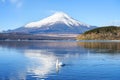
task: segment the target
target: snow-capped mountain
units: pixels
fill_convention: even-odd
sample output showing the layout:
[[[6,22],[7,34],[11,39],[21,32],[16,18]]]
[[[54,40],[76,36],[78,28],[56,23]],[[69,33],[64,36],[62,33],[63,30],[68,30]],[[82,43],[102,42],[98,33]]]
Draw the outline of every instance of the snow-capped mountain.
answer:
[[[18,28],[14,30],[11,31],[16,32],[24,32],[36,34],[41,33],[63,33],[61,34],[66,33],[82,33],[88,30],[95,28],[95,26],[91,26],[80,22],[70,17],[66,14],[62,12],[56,12],[56,13],[42,20],[34,22],[29,23],[22,27]]]

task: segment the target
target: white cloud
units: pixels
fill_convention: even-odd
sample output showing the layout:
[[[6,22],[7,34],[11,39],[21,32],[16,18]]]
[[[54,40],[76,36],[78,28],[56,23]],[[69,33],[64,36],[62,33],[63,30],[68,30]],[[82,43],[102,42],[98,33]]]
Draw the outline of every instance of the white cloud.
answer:
[[[7,1],[14,5],[18,8],[22,7],[23,3],[23,0],[0,0],[1,2],[6,3]]]
[[[17,3],[17,8],[18,8],[22,7],[23,3],[22,2],[18,2],[20,3]]]
[[[10,0],[11,3],[15,5],[16,5],[17,9],[18,8],[22,7],[22,3],[23,5],[22,0]]]
[[[6,0],[1,0],[1,2],[5,3]]]
[[[20,0],[10,0],[11,3],[16,3]]]

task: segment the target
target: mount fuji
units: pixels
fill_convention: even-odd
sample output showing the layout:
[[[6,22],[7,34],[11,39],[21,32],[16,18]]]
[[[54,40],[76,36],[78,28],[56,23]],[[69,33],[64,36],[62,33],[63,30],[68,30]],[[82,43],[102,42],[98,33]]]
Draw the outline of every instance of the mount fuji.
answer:
[[[76,20],[71,17],[70,17],[66,14],[62,12],[57,12],[52,15],[46,18],[39,21],[29,23],[24,26],[10,31],[11,32],[18,32],[27,33],[36,34],[40,34],[44,33],[42,34],[48,34],[50,33],[55,34],[53,33],[58,34],[79,34],[83,33],[88,30],[95,28],[97,27],[95,26],[93,26],[82,23]]]

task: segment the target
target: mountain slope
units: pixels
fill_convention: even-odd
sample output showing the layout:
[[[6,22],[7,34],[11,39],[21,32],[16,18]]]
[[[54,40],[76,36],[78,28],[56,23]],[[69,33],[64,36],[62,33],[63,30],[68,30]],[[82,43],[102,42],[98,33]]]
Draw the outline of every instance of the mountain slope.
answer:
[[[54,14],[53,15],[46,18],[42,20],[34,22],[29,23],[24,26],[11,31],[12,32],[23,32],[35,34],[44,33],[63,33],[61,34],[68,33],[82,33],[88,30],[95,28],[95,26],[92,26],[85,24],[73,19],[73,18],[70,17],[66,14],[62,12],[58,12]]]

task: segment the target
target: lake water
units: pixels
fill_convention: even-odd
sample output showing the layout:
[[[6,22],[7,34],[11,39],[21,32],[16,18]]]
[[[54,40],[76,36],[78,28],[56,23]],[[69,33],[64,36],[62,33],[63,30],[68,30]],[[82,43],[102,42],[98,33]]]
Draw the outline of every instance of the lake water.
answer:
[[[99,41],[96,42],[92,41],[66,41],[0,41],[0,80],[119,80],[120,78],[120,42],[115,42],[117,41],[112,42],[108,41],[103,41],[105,42]],[[56,66],[56,61],[57,59],[61,62],[65,64],[65,66],[59,67]]]

